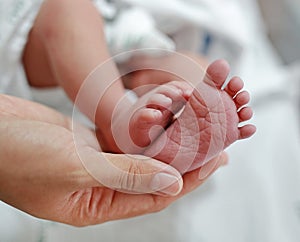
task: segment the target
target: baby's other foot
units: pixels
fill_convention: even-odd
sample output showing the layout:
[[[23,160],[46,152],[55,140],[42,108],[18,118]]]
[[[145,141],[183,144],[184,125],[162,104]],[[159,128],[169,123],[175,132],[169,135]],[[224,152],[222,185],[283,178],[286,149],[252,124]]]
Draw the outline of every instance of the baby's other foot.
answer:
[[[248,92],[242,90],[244,83],[239,77],[233,77],[223,91],[222,87],[229,73],[229,65],[222,59],[211,64],[208,68],[203,82],[200,82],[193,92],[181,115],[168,128],[146,151],[144,154],[165,162],[170,164],[183,173],[193,170],[200,167],[212,158],[218,155],[224,149],[237,140],[247,138],[253,135],[256,129],[254,125],[247,125],[239,127],[240,123],[249,120],[252,116],[252,109],[244,106],[248,104],[250,97]]]
[[[119,149],[123,153],[134,153],[141,154],[149,144],[156,139],[173,120],[175,114],[182,109],[191,95],[193,90],[191,86],[184,82],[178,81],[174,81],[158,86],[146,94],[139,98],[137,102],[128,110],[126,112],[122,112],[121,118],[116,119],[116,122],[113,122],[113,133],[115,141]]]

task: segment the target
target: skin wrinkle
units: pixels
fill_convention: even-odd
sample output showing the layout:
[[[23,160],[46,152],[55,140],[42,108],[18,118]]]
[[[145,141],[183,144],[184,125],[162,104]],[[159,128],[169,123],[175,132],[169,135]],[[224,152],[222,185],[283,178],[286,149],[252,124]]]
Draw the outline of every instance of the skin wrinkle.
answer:
[[[193,111],[194,110],[198,110],[200,112],[196,112],[194,111],[194,113],[196,116],[200,116],[201,118],[209,115],[210,113],[208,109],[208,108],[204,102],[203,104],[203,100],[199,99],[202,98],[197,96],[199,95],[195,95],[193,96],[196,100],[196,101],[192,99],[189,100],[191,100],[190,105]]]
[[[91,224],[95,224],[101,222],[101,223],[109,220],[109,214],[111,202],[115,193],[115,192],[108,191],[107,189],[99,190],[101,189],[96,187],[91,189],[91,193],[90,200],[91,205],[86,217],[88,218],[88,223]],[[101,218],[99,218],[99,215],[101,215]]]
[[[4,110],[0,110],[1,111],[0,113],[9,113],[15,116],[16,115],[18,114],[13,111],[15,111],[14,107],[14,103],[12,99],[9,97],[5,95],[0,95],[0,99],[1,103],[0,108]]]
[[[71,205],[67,203],[65,207],[76,207],[75,211],[74,218],[82,218],[75,222],[75,226],[79,226],[79,227],[91,224],[100,223],[106,221],[107,216],[105,211],[109,211],[109,206],[107,206],[107,201],[109,201],[112,199],[107,199],[109,194],[104,194],[106,190],[102,191],[97,188],[90,188],[82,191],[77,192],[71,195],[70,201]],[[106,203],[102,202],[102,200],[105,196]],[[101,219],[99,219],[99,214],[101,214]],[[79,206],[82,204],[87,206]],[[72,221],[73,223],[76,221]]]
[[[188,142],[183,142],[179,140],[176,139],[177,136],[173,135],[172,134],[174,131],[174,129],[172,129],[172,132],[169,136],[169,141],[176,145],[174,146],[181,147],[187,143],[190,143]],[[188,141],[190,138],[194,136],[198,136],[199,134],[197,133],[191,132],[192,128],[190,129],[186,129],[185,131],[189,133],[185,135],[182,136],[187,137]],[[202,135],[200,134],[200,137],[203,136],[203,134],[207,133],[208,136],[210,136],[211,123],[210,122],[206,122],[209,123],[209,127],[202,129],[201,130]],[[201,152],[201,149],[198,149],[197,153],[202,154],[206,154],[206,151]],[[210,142],[206,139],[202,142],[206,142],[204,143],[202,143],[201,147],[203,147],[203,144],[208,143]],[[191,148],[188,146],[186,146],[186,149],[188,150]],[[205,125],[199,125],[202,127]]]
[[[109,221],[113,218],[115,214],[110,212],[110,211],[114,211],[117,213],[123,214],[124,218],[131,217],[128,215],[132,212],[133,214],[137,212],[133,210],[136,208],[135,207],[131,207],[126,209],[126,207],[118,208],[118,201],[120,194],[121,193],[115,192],[111,192],[108,200],[103,199],[104,196],[102,196],[102,201],[106,201],[101,203],[106,204],[100,208],[102,216],[103,214],[105,215],[101,217],[101,222],[104,222]],[[117,208],[123,211],[119,212],[115,209]],[[105,194],[105,196],[108,196],[108,194]],[[116,218],[114,219],[118,219],[120,218]]]
[[[105,207],[100,209],[98,209],[102,211],[101,213],[104,221],[107,222],[105,221],[110,221],[110,215],[109,211],[113,211],[116,198],[116,194],[117,194],[116,192],[112,192],[110,197],[106,203],[104,204],[109,204]],[[98,203],[98,207],[99,207],[101,203]],[[103,197],[102,200],[104,200]],[[104,213],[104,217],[103,215]],[[106,212],[103,212],[104,211]]]
[[[6,117],[18,117],[19,119],[19,116],[17,114],[3,110],[0,110],[0,118],[1,116]]]
[[[91,188],[89,193],[88,196],[87,210],[88,214],[92,214],[91,215],[95,214],[94,211],[96,211],[95,206],[96,202],[95,204],[95,200],[97,201],[94,194],[94,197],[93,194],[93,188]]]
[[[123,188],[130,188],[128,189],[133,190],[135,184],[137,184],[135,180],[136,178],[135,176],[142,173],[139,173],[142,171],[137,171],[140,169],[135,165],[133,165],[128,168],[128,170],[129,171],[124,171],[123,176],[124,176],[122,180],[123,180],[125,184],[126,183],[125,187],[122,187]],[[128,174],[125,175],[125,173],[126,173],[128,172]]]
[[[218,102],[217,102],[213,105],[210,104],[208,107],[205,102],[199,93],[196,93],[193,97],[197,99],[196,104],[194,110],[200,109],[199,105],[201,105],[203,109],[207,111],[206,114],[207,115],[200,114],[203,116],[209,115],[213,113],[222,113],[222,110],[226,111],[225,112],[229,110],[231,111],[231,109],[229,109],[228,105],[224,105],[224,103],[221,108],[218,106],[222,105]],[[224,93],[220,93],[220,91],[217,92],[220,94],[220,98],[219,98],[220,100],[223,95],[224,97]],[[224,102],[223,98],[222,97],[222,102]],[[211,86],[210,88],[212,88]],[[225,98],[227,98],[226,96]],[[191,104],[192,106],[192,103]]]
[[[86,206],[81,206],[80,210],[79,208],[80,213],[80,217],[84,219],[84,218],[88,218],[88,220],[83,222],[85,223],[89,223],[89,221],[92,221],[96,219],[97,218],[97,214],[94,212],[96,208],[95,207],[95,199],[93,195],[93,188],[92,188],[85,190],[82,194],[78,193],[81,197],[79,203],[83,203],[82,204],[86,203]],[[96,201],[98,201],[97,199]]]
[[[168,140],[171,140],[169,141],[175,144],[179,147],[183,144],[181,144],[181,139],[177,140],[176,138],[178,137],[176,135],[172,135],[174,134],[176,129],[178,130],[179,129],[180,131],[180,127],[178,128],[177,128],[178,126],[177,125],[172,127],[175,127],[171,129],[171,133],[168,138]],[[179,131],[177,131],[177,133],[182,133]]]
[[[98,192],[99,188],[93,188],[92,190],[92,194],[91,198],[94,205],[94,211],[92,211],[94,215],[94,223],[109,221],[110,211],[114,211],[112,205],[114,204],[116,192],[117,191],[113,191],[106,188],[100,193]],[[94,199],[95,194],[96,194],[98,199]],[[99,215],[101,215],[101,218],[99,218]]]
[[[89,205],[89,200],[87,198],[87,190],[84,190],[82,191],[77,192],[76,197],[78,197],[78,199],[75,204],[75,202],[74,200],[72,205],[71,203],[71,207],[75,207],[76,209],[75,208],[76,213],[74,217],[79,217],[81,221],[77,221],[75,222],[79,224],[78,225],[85,222],[84,219],[86,216],[87,213],[88,215],[90,214],[85,212],[88,211],[87,208]],[[77,206],[80,204],[87,204],[84,206]],[[84,201],[86,200],[87,202]]]
[[[25,101],[25,103],[21,104],[25,106],[23,108],[18,107],[20,103],[21,99],[11,97],[7,95],[1,95],[0,93],[0,116],[7,117],[15,118],[16,117],[21,120],[31,120],[32,117],[34,117],[35,121],[40,121],[45,123],[49,123],[52,125],[56,125],[50,122],[52,121],[45,121],[44,118],[43,113],[47,111],[50,111],[50,109],[44,107],[38,104],[34,104],[38,107],[43,109],[42,112],[38,112],[35,108],[31,107],[30,106],[31,102],[29,101]],[[72,130],[72,125],[70,120],[62,115],[56,115],[56,116],[59,120],[55,121],[58,123],[63,124],[62,126],[60,125],[59,124],[60,128],[65,128],[69,130]],[[27,114],[30,113],[30,117],[26,117]],[[24,102],[24,101],[23,99],[22,102]]]
[[[217,104],[210,109],[210,113],[206,116],[207,122],[213,125],[212,121],[213,122],[217,125],[215,126],[220,126],[222,127],[218,127],[223,136],[222,136],[224,140],[224,147],[229,146],[227,145],[231,142],[225,142],[226,141],[227,131],[226,126],[223,121],[226,120],[227,123],[228,121],[226,115],[227,114],[223,114],[222,116],[222,112],[218,112],[214,110],[219,110],[218,106],[222,104]],[[233,110],[229,109],[228,105],[224,104],[226,105],[222,105],[221,110],[225,108],[225,113],[227,113],[231,112]],[[218,117],[211,119],[212,114],[213,116],[214,114]],[[198,96],[196,95],[195,94],[196,99],[197,99],[200,101]],[[228,139],[230,140],[233,140],[237,137],[233,138]],[[215,130],[217,129],[213,129],[211,130]],[[226,117],[221,117],[224,116]],[[225,98],[227,98],[226,96]],[[223,96],[223,93],[222,94]],[[217,121],[218,120],[220,121]]]
[[[226,91],[222,91],[208,85],[207,85],[202,88],[201,92],[205,92],[205,88],[209,89],[207,95],[208,100],[204,100],[200,93],[194,91],[187,105],[180,116],[173,123],[167,131],[168,139],[164,149],[158,154],[156,158],[163,160],[172,164],[174,158],[179,151],[185,150],[184,153],[194,152],[193,144],[195,143],[199,146],[194,149],[197,153],[194,160],[199,164],[198,167],[201,166],[201,162],[205,160],[207,156],[212,157],[218,154],[222,149],[238,139],[239,130],[238,127],[238,116],[236,112],[237,107],[236,104],[232,98]],[[220,101],[210,96],[209,93],[214,89],[219,95]],[[219,77],[217,72],[215,79],[219,78],[223,76],[222,72]],[[177,161],[174,163],[177,167],[181,163]],[[160,142],[156,142],[156,146],[159,146]],[[163,152],[167,149],[170,152]],[[244,100],[245,104],[248,100]],[[200,134],[200,141],[198,137]]]

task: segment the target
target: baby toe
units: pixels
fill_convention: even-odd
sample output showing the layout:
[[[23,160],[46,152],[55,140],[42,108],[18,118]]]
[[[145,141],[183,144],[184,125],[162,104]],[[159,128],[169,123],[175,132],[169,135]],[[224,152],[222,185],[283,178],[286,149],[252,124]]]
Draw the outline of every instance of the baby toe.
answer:
[[[233,77],[229,82],[225,89],[226,92],[232,97],[233,97],[240,91],[241,91],[244,86],[244,82],[238,77]]]
[[[214,87],[221,88],[226,80],[229,74],[230,70],[229,64],[224,60],[218,60],[209,65],[206,72],[206,76],[204,80],[206,83]]]
[[[248,124],[244,126],[239,128],[239,139],[245,139],[251,137],[256,131],[256,127],[254,125]]]
[[[240,121],[241,122],[246,121],[251,119],[253,115],[253,112],[251,108],[249,107],[244,107],[246,108],[242,108],[238,113]]]
[[[237,108],[238,109],[243,106],[247,104],[248,102],[249,104],[250,99],[250,95],[247,91],[243,91],[239,93],[235,96],[234,100]]]

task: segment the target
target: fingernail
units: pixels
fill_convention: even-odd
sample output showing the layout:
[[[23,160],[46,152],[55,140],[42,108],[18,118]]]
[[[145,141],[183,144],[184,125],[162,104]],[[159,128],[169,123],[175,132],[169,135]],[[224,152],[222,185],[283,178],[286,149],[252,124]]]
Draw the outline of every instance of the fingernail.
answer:
[[[174,196],[178,194],[181,190],[183,185],[182,183],[182,179],[179,178],[175,176],[169,175],[171,174],[161,173],[157,173],[153,178],[150,185],[153,192],[159,192],[163,193],[167,195]]]

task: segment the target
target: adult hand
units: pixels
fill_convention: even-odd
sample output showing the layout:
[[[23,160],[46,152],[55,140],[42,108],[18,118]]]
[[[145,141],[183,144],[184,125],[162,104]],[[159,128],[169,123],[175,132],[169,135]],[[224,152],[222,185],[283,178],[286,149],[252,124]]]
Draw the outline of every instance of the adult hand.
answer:
[[[99,173],[105,183],[109,184],[116,189],[106,187],[93,177],[85,168],[78,154],[78,148],[91,159],[88,161],[96,165],[102,162],[100,152],[96,149],[94,133],[83,127],[81,128],[82,136],[76,147],[73,138],[70,119],[42,105],[13,97],[0,94],[0,199],[13,206],[36,217],[60,222],[78,226],[97,224],[107,221],[125,218],[158,211],[166,207],[174,201],[201,185],[210,174],[227,161],[226,153],[221,155],[200,169],[196,170],[181,177],[175,169],[163,163],[153,159],[143,160],[141,156],[133,157],[122,155],[102,154],[120,171],[109,175],[104,171]],[[173,177],[173,185],[165,187],[164,180],[153,182],[153,175],[162,172],[169,177]],[[148,192],[151,185],[155,185],[156,194],[129,194],[122,193],[121,191],[128,191],[134,193]],[[172,195],[174,196],[160,196],[158,194]],[[154,174],[151,176],[143,176],[143,174]]]

